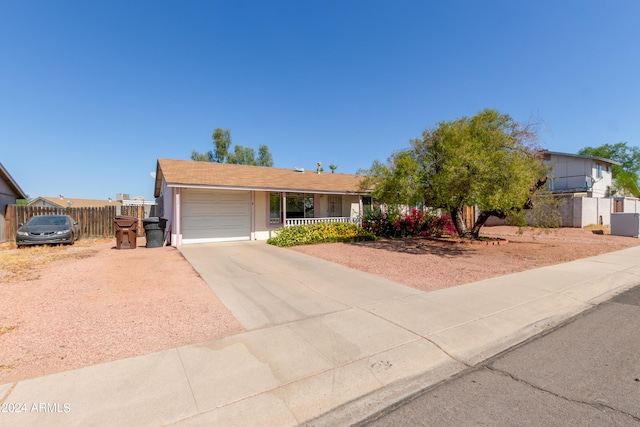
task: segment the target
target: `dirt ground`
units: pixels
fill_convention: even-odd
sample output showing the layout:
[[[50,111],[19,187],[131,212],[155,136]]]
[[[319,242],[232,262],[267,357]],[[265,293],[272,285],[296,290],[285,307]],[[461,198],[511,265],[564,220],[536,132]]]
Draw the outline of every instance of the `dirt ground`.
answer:
[[[144,248],[144,239],[139,239],[136,250],[115,250],[115,241],[81,241],[72,246],[12,249],[6,244],[0,247],[0,384],[139,355],[196,342],[209,340],[241,332],[241,326],[177,250],[171,247]],[[485,227],[483,235],[508,239],[508,243],[494,246],[449,243],[421,239],[387,240],[347,244],[326,244],[298,247],[290,249],[385,277],[418,289],[433,290],[505,274],[605,253],[640,245],[640,239],[596,234],[584,229],[564,229],[547,232],[527,231],[520,236],[514,227]]]

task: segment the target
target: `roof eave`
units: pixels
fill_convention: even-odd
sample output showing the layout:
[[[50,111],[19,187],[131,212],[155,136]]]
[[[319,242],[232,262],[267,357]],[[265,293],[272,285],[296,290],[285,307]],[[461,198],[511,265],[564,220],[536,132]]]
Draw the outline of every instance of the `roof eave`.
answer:
[[[556,152],[555,151],[543,150],[543,154],[550,154],[577,158],[588,159],[596,160],[611,164],[620,166],[622,163],[609,159],[593,156],[584,155],[568,153]]]
[[[271,187],[258,187],[236,186],[224,186],[218,185],[196,184],[174,183],[166,183],[167,187],[176,188],[192,188],[218,190],[250,191],[279,192],[309,193],[318,194],[333,194],[356,195],[367,195],[371,193],[371,190],[365,190],[363,191],[355,190],[333,189],[317,190],[305,188],[293,188]]]
[[[18,199],[27,199],[28,195],[23,191],[17,183],[8,172],[0,162],[0,174],[2,178],[6,181],[9,186],[16,194]]]
[[[160,165],[160,161],[158,158],[157,162],[155,178],[154,197],[159,197],[161,193],[162,187],[162,171]]]

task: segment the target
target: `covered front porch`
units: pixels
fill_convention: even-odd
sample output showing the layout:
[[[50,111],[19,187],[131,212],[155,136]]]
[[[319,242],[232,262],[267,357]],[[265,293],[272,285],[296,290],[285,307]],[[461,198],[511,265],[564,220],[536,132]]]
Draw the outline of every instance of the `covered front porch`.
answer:
[[[292,226],[335,222],[360,224],[364,205],[370,204],[370,197],[354,194],[295,193],[289,192],[270,192],[270,224],[288,227]]]

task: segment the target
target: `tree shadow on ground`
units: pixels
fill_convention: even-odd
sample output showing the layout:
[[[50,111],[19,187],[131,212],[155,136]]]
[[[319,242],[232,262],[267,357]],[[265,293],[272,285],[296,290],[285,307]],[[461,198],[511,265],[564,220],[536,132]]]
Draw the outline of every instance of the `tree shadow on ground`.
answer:
[[[431,255],[443,258],[463,258],[468,257],[476,253],[477,249],[473,247],[473,245],[457,243],[443,242],[421,238],[406,238],[402,239],[383,239],[375,241],[367,241],[347,243],[350,245],[413,255]]]

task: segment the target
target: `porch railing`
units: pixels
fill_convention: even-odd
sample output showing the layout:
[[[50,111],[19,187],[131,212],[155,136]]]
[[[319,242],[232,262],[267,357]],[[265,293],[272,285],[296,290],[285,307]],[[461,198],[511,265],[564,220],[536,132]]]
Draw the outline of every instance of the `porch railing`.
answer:
[[[287,227],[301,225],[305,225],[323,223],[328,223],[337,222],[348,223],[361,224],[361,217],[325,217],[323,218],[287,218],[285,226]]]

